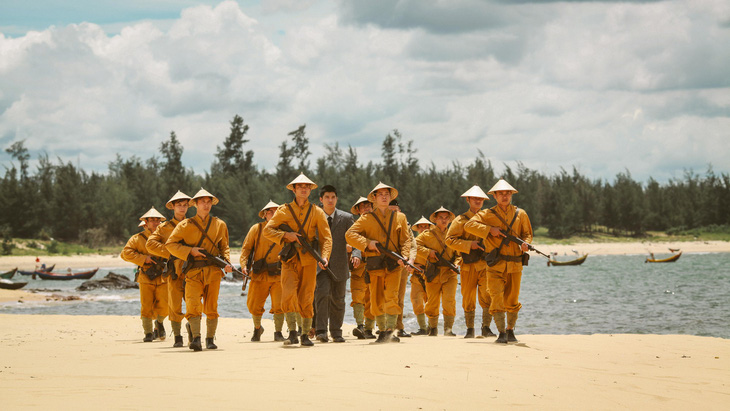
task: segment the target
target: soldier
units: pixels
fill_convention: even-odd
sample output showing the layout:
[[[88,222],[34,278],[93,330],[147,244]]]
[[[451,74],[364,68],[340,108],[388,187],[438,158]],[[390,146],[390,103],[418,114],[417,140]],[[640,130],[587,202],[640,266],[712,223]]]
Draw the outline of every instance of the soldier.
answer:
[[[309,242],[316,249],[315,236],[320,241],[321,254],[324,264],[319,264],[321,269],[326,266],[332,249],[332,238],[324,211],[308,201],[311,191],[318,186],[302,173],[286,187],[295,193],[295,199],[290,203],[280,206],[264,228],[264,237],[277,244],[289,243],[292,245],[283,247],[281,280],[282,288],[282,309],[285,313],[289,332],[288,338],[284,341],[285,345],[298,344],[296,314],[302,314],[301,346],[314,346],[308,335],[312,327],[314,291],[316,286],[317,260],[301,246],[300,237]],[[287,224],[293,231],[287,232],[281,229],[282,224]]]
[[[372,332],[375,321],[370,308],[370,303],[369,276],[366,283],[366,267],[364,258],[359,258],[354,255],[350,258],[351,264],[351,275],[350,282],[353,312],[357,327],[353,331],[353,335],[359,339],[375,339],[376,337]],[[372,211],[372,204],[364,197],[360,197],[357,202],[353,205],[350,211],[354,216],[361,216]],[[348,250],[352,250],[352,246],[348,244]]]
[[[252,316],[255,328],[251,341],[258,342],[265,329],[260,325],[266,300],[271,295],[271,308],[270,313],[274,314],[275,331],[274,336],[274,341],[284,341],[282,330],[284,319],[284,314],[281,307],[281,265],[278,259],[278,255],[281,250],[281,245],[274,243],[262,236],[266,224],[273,216],[279,205],[270,200],[258,214],[263,221],[252,226],[244,240],[241,252],[240,262],[242,271],[252,277],[247,298],[247,307]]]
[[[496,257],[493,261],[488,253],[487,262],[487,284],[492,299],[489,311],[493,317],[499,333],[496,343],[518,342],[513,332],[521,305],[518,300],[523,266],[529,257],[527,244],[520,245],[507,241],[501,230],[519,237],[527,243],[532,243],[533,233],[528,215],[522,210],[511,204],[512,195],[519,192],[501,178],[491,189],[488,193],[494,197],[497,203],[495,207],[480,211],[463,226],[465,231],[485,240],[485,251]],[[505,311],[507,315],[507,322],[505,326]]]
[[[410,335],[428,335],[428,325],[425,313],[425,304],[427,300],[425,277],[420,273],[414,271],[411,275],[411,290],[410,297],[412,304],[414,314],[416,315],[419,326],[419,330]],[[412,227],[412,230],[416,232],[420,235],[434,225],[429,220],[422,216]],[[416,257],[415,264],[423,269],[427,264],[426,259],[422,258]],[[417,250],[417,245],[413,248]]]
[[[446,262],[456,263],[457,257],[456,253],[445,245],[446,232],[449,224],[456,216],[450,211],[442,207],[432,213],[428,219],[436,225],[420,234],[417,240],[419,257],[426,259],[428,263],[425,270],[426,282],[426,292],[428,299],[425,309],[429,322],[429,336],[438,336],[437,330],[440,304],[443,298],[444,336],[456,336],[452,331],[456,313],[455,304],[455,296],[458,283],[457,274]]]
[[[201,188],[190,201],[189,205],[197,208],[196,216],[186,219],[177,225],[166,242],[166,247],[171,254],[181,260],[185,261],[183,271],[185,275],[185,292],[186,314],[188,331],[193,337],[193,341],[188,347],[194,351],[202,351],[201,336],[201,324],[202,314],[206,314],[206,349],[218,349],[214,342],[219,316],[217,310],[221,279],[225,276],[224,272],[207,259],[201,251],[206,251],[211,254],[230,261],[229,237],[227,225],[221,220],[209,214],[213,206],[219,203],[218,198]],[[227,265],[223,271],[232,273],[232,265]]]
[[[401,279],[399,288],[398,303],[402,313],[397,316],[396,327],[397,331],[395,336],[399,337],[411,337],[410,333],[405,332],[403,321],[403,313],[405,305],[405,295],[406,287],[409,275],[413,270],[410,267],[404,266],[401,272]],[[415,244],[415,240],[410,229],[409,228],[408,233],[410,237],[411,246],[410,250],[411,254],[408,256],[411,261],[415,261],[417,254],[417,248]],[[398,200],[396,199],[390,201],[389,208],[393,211],[401,212]]]
[[[182,261],[171,255],[165,246],[167,240],[176,226],[186,218],[190,197],[179,190],[166,204],[166,208],[174,211],[173,218],[159,225],[146,242],[147,249],[151,254],[172,262],[172,264],[168,263],[168,270],[172,272],[166,272],[165,280],[167,284],[168,308],[171,326],[173,331],[175,341],[173,347],[183,347],[183,341],[181,333],[181,324],[184,317],[182,305],[184,298],[185,285],[182,270]],[[192,343],[192,336],[188,334],[188,344]]]
[[[368,195],[368,200],[375,205],[375,210],[370,213],[361,216],[346,233],[347,242],[352,246],[364,252],[367,261],[366,265],[370,280],[371,311],[375,315],[380,333],[376,343],[400,342],[399,338],[393,334],[396,324],[398,314],[402,313],[398,300],[401,272],[404,263],[401,259],[395,260],[379,252],[378,245],[408,258],[411,246],[410,235],[405,214],[390,210],[388,206],[391,200],[397,197],[398,191],[394,188],[380,182]]]
[[[465,198],[470,207],[468,211],[458,216],[452,223],[447,233],[446,240],[447,246],[460,253],[463,263],[461,267],[461,282],[462,306],[464,310],[467,329],[465,338],[475,338],[474,328],[477,294],[479,303],[482,308],[482,316],[481,337],[492,337],[497,336],[490,330],[491,317],[489,310],[491,299],[487,285],[486,271],[487,267],[484,257],[484,249],[477,236],[464,232],[464,226],[482,207],[484,202],[488,197],[479,186],[475,185],[466,192],[461,197]]]
[[[155,324],[158,336],[161,340],[165,339],[165,331],[162,323],[168,312],[167,289],[162,274],[146,247],[147,239],[165,217],[153,207],[139,219],[146,222],[144,231],[134,235],[129,239],[121,253],[120,257],[124,260],[135,264],[140,268],[135,280],[139,283],[141,310],[141,317],[145,336],[143,342],[150,342],[154,341],[153,326],[153,321],[157,320]]]

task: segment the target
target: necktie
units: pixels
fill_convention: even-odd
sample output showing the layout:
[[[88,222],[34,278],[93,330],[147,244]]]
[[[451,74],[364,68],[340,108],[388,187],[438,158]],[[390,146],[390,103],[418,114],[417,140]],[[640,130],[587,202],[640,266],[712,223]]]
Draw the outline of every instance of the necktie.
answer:
[[[332,226],[332,220],[333,220],[332,216],[329,216],[328,219],[328,224],[331,229]]]

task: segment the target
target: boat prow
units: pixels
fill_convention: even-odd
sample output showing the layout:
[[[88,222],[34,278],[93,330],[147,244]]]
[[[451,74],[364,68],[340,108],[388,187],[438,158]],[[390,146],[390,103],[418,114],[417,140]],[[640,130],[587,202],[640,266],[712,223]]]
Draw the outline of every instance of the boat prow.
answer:
[[[548,266],[574,266],[583,264],[587,258],[588,254],[584,254],[584,255],[577,259],[569,261],[558,261],[551,258],[548,262]]]

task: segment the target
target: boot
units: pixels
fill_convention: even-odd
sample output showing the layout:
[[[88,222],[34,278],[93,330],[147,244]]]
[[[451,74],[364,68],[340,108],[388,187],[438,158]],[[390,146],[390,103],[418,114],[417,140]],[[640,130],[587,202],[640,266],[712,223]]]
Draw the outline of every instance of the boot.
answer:
[[[428,334],[430,336],[437,336],[438,334],[437,330],[438,322],[438,316],[434,317],[429,317],[428,320],[428,327],[429,325]]]
[[[156,321],[155,324],[155,330],[160,341],[165,341],[166,337],[166,331],[162,322],[160,321]]]
[[[149,334],[154,341],[154,337],[155,339],[153,325],[153,320],[149,318],[143,317],[142,320],[143,327],[143,331],[145,335],[145,339],[142,341],[149,342],[147,341],[146,341],[148,334]]]
[[[286,340],[283,336],[282,332],[280,331],[278,331],[274,333],[274,341],[281,342]]]
[[[377,337],[373,334],[372,329],[365,329],[365,330],[364,334],[366,339],[376,339]]]
[[[278,332],[280,336],[281,335],[285,319],[285,315],[282,313],[278,314],[274,314],[275,334],[274,334],[276,338],[276,332]],[[282,339],[283,341],[283,337],[282,335]]]
[[[290,345],[299,344],[298,333],[296,330],[290,330],[289,333],[288,338],[282,343],[285,345]]]
[[[193,340],[193,335],[190,323],[188,321],[186,324],[186,328],[188,336],[188,344],[189,348]]]
[[[495,343],[506,344],[507,344],[508,340],[507,333],[505,332],[499,332],[499,336],[498,337],[495,341]]]
[[[507,331],[506,329],[507,338],[507,342],[510,343],[517,343],[518,341],[515,336],[514,331],[513,329],[508,329]]]
[[[155,328],[153,331],[153,340],[155,340],[159,339],[159,334],[157,329]]]
[[[173,347],[183,347],[183,339],[182,335],[178,335],[174,337],[175,339],[175,341]]]
[[[193,350],[194,351],[202,351],[201,338],[200,336],[196,336],[189,345],[189,348]]]
[[[310,340],[308,335],[307,334],[303,334],[301,337],[301,346],[304,347],[310,347],[314,346],[314,343]]]
[[[428,335],[429,333],[429,331],[428,330],[423,328],[419,328],[419,330],[415,332],[411,333],[411,335],[420,336]]]
[[[154,340],[154,336],[153,333],[146,333],[144,338],[143,341],[144,342],[152,342]]]
[[[404,329],[399,329],[397,332],[397,337],[404,337],[408,338],[411,337],[411,334],[408,333],[403,330]]]
[[[455,318],[454,316],[444,316],[444,336],[457,336],[452,331],[453,326]]]
[[[489,326],[483,326],[481,330],[481,333],[482,337],[496,337],[496,333],[495,335],[491,330]]]
[[[354,329],[353,330],[352,334],[358,339],[366,339],[364,327],[364,325],[360,324]]]
[[[393,331],[381,331],[376,340],[375,343],[382,344],[392,342],[400,342],[399,338],[393,336]]]
[[[210,319],[212,318],[207,318],[206,321],[206,340],[208,339],[212,339],[215,337],[218,323],[218,318]]]
[[[212,338],[206,338],[206,349],[212,350],[218,348],[214,343],[214,337]]]
[[[475,338],[475,332],[474,328],[467,328],[467,330],[466,334],[464,338]]]
[[[428,332],[428,336],[438,336],[437,328],[435,327],[431,327]]]
[[[254,342],[259,342],[260,340],[260,338],[264,331],[264,329],[261,325],[259,328],[255,328],[254,331],[252,338],[251,336],[251,341]]]

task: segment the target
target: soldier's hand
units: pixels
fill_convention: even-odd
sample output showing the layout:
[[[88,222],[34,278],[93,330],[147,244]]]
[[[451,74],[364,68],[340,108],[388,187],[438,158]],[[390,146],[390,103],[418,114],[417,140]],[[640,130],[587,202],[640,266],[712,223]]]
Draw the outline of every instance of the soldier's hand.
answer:
[[[429,259],[433,260],[437,260],[438,259],[437,252],[436,254],[435,250],[430,250]]]
[[[411,264],[408,266],[407,267],[407,272],[411,274],[415,271],[414,270],[412,267],[413,263],[414,265],[414,260],[410,258],[408,262]]]
[[[203,254],[199,251],[203,249],[199,247],[192,247],[190,254],[191,255],[195,257],[204,257],[204,254]]]
[[[286,232],[284,235],[284,241],[289,242],[287,243],[296,242],[299,244],[301,244],[299,241],[299,236],[300,238],[301,234],[294,232]]]
[[[398,263],[401,267],[405,267],[405,264],[403,260],[398,259],[397,261]]]
[[[147,265],[152,264],[153,262],[152,258],[150,256],[146,256],[146,258],[144,264]]]
[[[356,257],[353,257],[351,260],[354,269],[358,268],[361,263],[362,262],[360,258]]]
[[[471,245],[471,249],[473,250],[475,249],[479,249],[484,251],[485,249],[480,245],[478,241],[472,241]]]
[[[491,227],[489,233],[491,235],[495,237],[505,237],[505,236],[500,230],[498,227]]]
[[[326,268],[328,264],[328,260],[326,258],[322,258],[322,259],[324,262],[324,264],[320,263],[319,264],[320,268],[324,270]]]
[[[247,267],[244,265],[242,265],[241,268],[241,273],[242,271],[245,275],[249,275]]]
[[[226,268],[225,266],[224,270],[226,273],[231,273],[233,271],[233,267],[230,265],[226,265]]]
[[[377,247],[378,242],[374,240],[371,240],[368,244],[367,249],[371,251],[375,251],[379,256],[380,253]]]
[[[353,249],[351,245],[350,244],[346,244],[346,251],[347,253],[351,253]]]
[[[529,247],[527,243],[522,243],[520,246],[522,251],[525,252],[527,252],[529,249]]]

